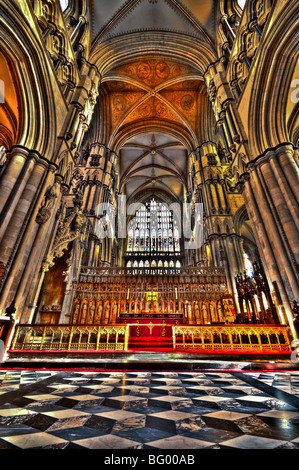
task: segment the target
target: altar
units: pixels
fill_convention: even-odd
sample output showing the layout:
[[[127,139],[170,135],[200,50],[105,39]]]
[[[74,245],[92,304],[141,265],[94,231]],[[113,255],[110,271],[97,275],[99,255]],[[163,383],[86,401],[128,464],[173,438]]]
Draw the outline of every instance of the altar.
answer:
[[[143,311],[139,313],[120,313],[119,318],[119,323],[130,325],[129,338],[131,348],[138,347],[163,348],[172,346],[172,326],[183,325],[183,313],[179,312],[173,313],[156,313],[152,311]]]

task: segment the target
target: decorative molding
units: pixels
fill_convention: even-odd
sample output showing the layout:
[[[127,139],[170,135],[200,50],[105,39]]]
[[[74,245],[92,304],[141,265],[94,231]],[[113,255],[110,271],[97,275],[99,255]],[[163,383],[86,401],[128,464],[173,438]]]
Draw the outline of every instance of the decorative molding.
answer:
[[[83,198],[83,193],[78,192],[73,199],[74,206],[69,215],[66,217],[66,208],[64,204],[62,207],[59,216],[59,226],[54,240],[52,249],[42,264],[42,270],[45,272],[49,270],[55,263],[55,258],[63,257],[65,250],[69,247],[69,243],[77,239],[82,242],[86,242],[90,228],[90,223],[82,212]]]

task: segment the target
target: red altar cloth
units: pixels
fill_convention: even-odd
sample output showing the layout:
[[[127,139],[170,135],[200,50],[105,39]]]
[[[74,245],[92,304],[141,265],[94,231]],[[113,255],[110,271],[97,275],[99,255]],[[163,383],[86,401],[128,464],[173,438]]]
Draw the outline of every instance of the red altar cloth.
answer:
[[[119,320],[122,323],[130,324],[129,343],[137,345],[165,345],[172,342],[172,325],[176,325],[183,324],[183,317],[181,313],[173,314],[158,314],[143,313],[139,314],[121,314]]]

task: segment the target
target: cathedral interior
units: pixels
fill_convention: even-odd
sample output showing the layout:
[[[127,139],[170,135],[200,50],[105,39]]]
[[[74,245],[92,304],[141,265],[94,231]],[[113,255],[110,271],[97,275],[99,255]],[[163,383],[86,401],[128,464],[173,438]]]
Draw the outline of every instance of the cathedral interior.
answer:
[[[299,329],[299,291],[298,272],[299,250],[299,90],[298,1],[290,0],[4,0],[0,1],[0,364],[0,448],[31,447],[13,436],[3,438],[2,424],[8,416],[5,405],[27,407],[33,429],[37,421],[32,397],[9,398],[20,386],[57,379],[78,386],[78,393],[92,393],[96,383],[115,384],[121,376],[112,369],[142,369],[140,381],[159,381],[154,370],[198,370],[202,359],[212,369],[222,369],[224,361],[238,361],[239,370],[249,362],[267,370],[273,362],[289,371],[289,388],[280,386],[280,404],[276,392],[283,379],[272,376],[271,394],[264,376],[251,377],[249,396],[237,406],[253,406],[252,396],[257,397],[254,410],[263,403],[266,424],[273,427],[271,413],[291,413],[298,417],[299,389],[297,352]],[[183,393],[199,394],[198,389],[219,380],[218,392],[205,400],[192,394],[193,405],[221,408],[220,414],[235,409],[224,383],[237,388],[249,380],[220,372],[202,377],[192,375],[198,386]],[[154,413],[145,423],[160,436],[142,439],[130,437],[132,448],[149,441],[175,443],[180,433],[190,444],[212,440],[184,434],[199,423],[180,428],[175,418],[165,418],[166,428],[158,427]],[[236,421],[207,415],[204,425],[229,431],[223,442],[244,438]],[[53,433],[36,446],[81,446],[83,441],[98,440],[99,435],[77,435],[78,444],[69,444],[69,435]],[[51,377],[54,367],[79,367],[85,386],[80,387],[73,376]],[[299,430],[295,423],[292,435],[264,435],[265,440],[281,439],[285,446],[299,447]],[[60,397],[59,406],[72,408],[77,397],[61,398],[58,386],[51,391]],[[164,379],[165,387],[185,383],[177,372]],[[113,398],[107,396],[99,413],[114,413]],[[48,411],[46,427],[36,427],[40,434],[60,420]],[[98,369],[93,378],[81,372],[86,365]],[[153,391],[134,392],[140,400]],[[147,397],[152,406],[163,399]],[[249,445],[263,445],[253,436]],[[79,401],[81,412],[86,411],[87,403]],[[171,401],[167,409],[182,409]],[[81,425],[91,433],[97,426]],[[116,446],[109,432],[108,446]],[[29,375],[22,368],[34,369]],[[169,431],[170,420],[176,431]],[[168,391],[170,397],[181,394]],[[38,371],[48,369],[48,376]]]

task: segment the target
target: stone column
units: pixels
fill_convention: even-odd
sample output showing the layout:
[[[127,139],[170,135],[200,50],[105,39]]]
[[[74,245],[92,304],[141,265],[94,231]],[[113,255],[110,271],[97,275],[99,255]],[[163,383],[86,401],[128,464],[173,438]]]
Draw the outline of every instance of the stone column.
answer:
[[[15,147],[12,151],[12,155],[10,163],[4,173],[1,181],[0,182],[1,188],[0,205],[3,209],[0,218],[0,243],[4,234],[8,224],[14,212],[15,208],[33,170],[37,157],[36,153],[29,153],[27,149]],[[16,171],[17,162],[21,168],[14,185],[14,179],[11,174],[14,166]],[[4,203],[9,187],[8,184],[11,184],[9,196]],[[24,164],[19,163],[24,158]]]
[[[268,163],[260,168],[251,171],[251,178],[253,187],[255,192],[259,198],[259,204],[261,208],[261,214],[267,228],[267,233],[274,250],[276,260],[283,278],[289,297],[299,298],[299,287],[295,264],[296,260],[294,259],[293,246],[296,251],[295,256],[298,252],[299,242],[299,232],[294,230],[293,222],[290,217],[289,213],[286,209],[285,204],[281,196],[281,193],[274,180],[268,170],[269,165]]]
[[[25,163],[27,159],[28,153],[27,149],[20,147],[14,147],[8,157],[9,161],[5,168],[0,180],[1,189],[0,196],[0,212],[3,209],[6,202],[10,196],[15,184],[19,177]]]
[[[297,296],[296,290],[292,294],[292,288],[288,276],[292,271],[285,265],[290,263],[285,251],[284,245],[278,235],[275,218],[269,209],[265,193],[253,168],[249,174],[243,174],[244,188],[243,193],[247,209],[251,222],[269,285],[273,295],[276,284],[281,298],[281,304],[283,307],[293,334],[296,335],[293,325],[290,301],[291,296]]]
[[[44,253],[46,247],[45,246],[54,235],[53,231],[51,228],[55,227],[55,214],[56,214],[60,204],[60,194],[57,198],[56,203],[51,212],[50,219],[45,222],[46,223],[39,224],[34,238],[26,264],[20,275],[19,283],[16,289],[15,300],[16,306],[22,305],[22,297],[26,288],[26,284],[30,278],[30,275],[39,260],[41,263],[41,253]],[[27,317],[23,322],[23,323],[31,320]],[[60,183],[61,183],[60,178],[57,178]]]
[[[10,222],[6,228],[1,245],[0,246],[1,260],[5,263],[7,262],[14,248],[15,243],[19,240],[21,227],[27,217],[31,207],[31,205],[35,198],[35,196],[39,191],[42,180],[45,173],[46,166],[43,160],[36,162],[31,176],[22,194],[16,207]]]
[[[36,217],[41,205],[47,187],[50,183],[53,172],[57,166],[47,164],[46,160],[40,159],[36,164],[14,212],[13,216],[6,230],[0,249],[1,257],[4,263],[8,265],[8,275],[2,289],[0,300],[0,305],[4,306],[8,295],[12,287],[16,281],[15,276],[24,269],[30,250],[30,242],[36,221]],[[27,250],[25,256],[25,249]]]
[[[268,206],[271,211],[273,218],[274,219],[282,241],[285,246],[294,265],[296,270],[297,259],[299,262],[299,232],[291,212],[290,211],[287,202],[291,203],[283,185],[281,179],[279,184],[276,178],[270,163],[267,162],[259,167],[259,177],[267,198]],[[298,218],[296,213],[296,220],[298,223]]]

